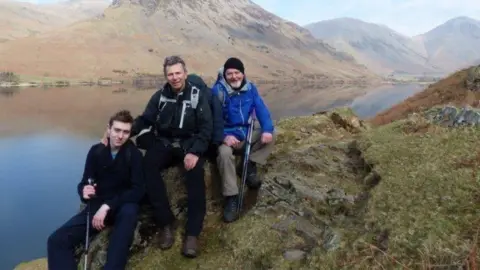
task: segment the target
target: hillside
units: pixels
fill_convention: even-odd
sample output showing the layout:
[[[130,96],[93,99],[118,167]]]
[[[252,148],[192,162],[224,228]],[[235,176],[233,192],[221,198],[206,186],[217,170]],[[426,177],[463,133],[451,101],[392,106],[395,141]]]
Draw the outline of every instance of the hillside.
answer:
[[[349,53],[359,62],[378,73],[383,74],[394,72],[421,73],[426,72],[439,71],[436,67],[429,65],[427,55],[421,52],[421,45],[414,41],[409,37],[403,35],[385,26],[372,23],[368,23],[357,19],[349,18],[337,18],[339,19],[326,20],[304,26],[317,38],[324,40],[337,49]]]
[[[472,60],[480,59],[480,21],[467,17],[458,17],[447,21],[443,24],[438,26],[424,34],[414,37],[417,40],[424,46],[424,50],[428,53],[429,64],[440,66],[447,70],[452,71],[466,67],[472,64]]]
[[[7,41],[28,36],[50,31],[57,28],[66,26],[74,22],[99,15],[108,5],[108,1],[100,0],[73,0],[52,4],[48,4],[38,5],[30,3],[11,0],[0,0],[0,44]]]
[[[113,70],[126,72],[130,75],[137,73],[153,73],[158,74],[162,72],[161,64],[165,56],[173,54],[181,54],[188,62],[190,71],[215,76],[217,70],[229,56],[236,55],[245,62],[246,70],[250,77],[265,77],[282,79],[309,75],[309,78],[326,79],[357,80],[365,76],[372,78],[372,74],[363,66],[357,64],[350,56],[336,51],[331,47],[312,37],[308,31],[290,22],[284,20],[270,13],[248,0],[234,1],[211,0],[178,2],[163,0],[141,1],[116,0],[104,13],[103,17],[78,22],[67,27],[30,37],[9,42],[0,47],[0,68],[21,74],[44,75],[65,78],[96,78],[100,76],[114,76]]]
[[[469,105],[474,107],[478,107],[480,98],[480,93],[471,91],[466,89],[465,83],[468,73],[468,69],[463,69],[431,85],[423,91],[416,94],[408,98],[404,101],[394,106],[387,110],[376,115],[371,121],[374,125],[383,125],[406,117],[413,112],[418,113],[435,106],[450,104],[456,106],[462,106]]]
[[[277,123],[278,139],[273,153],[266,165],[261,167],[264,183],[259,192],[247,190],[243,217],[233,223],[226,224],[221,221],[222,204],[214,167],[206,162],[207,214],[200,240],[200,256],[192,260],[183,258],[180,254],[183,225],[177,229],[175,245],[169,250],[160,250],[158,246],[159,235],[152,221],[151,208],[143,207],[126,269],[236,269],[329,269],[476,269],[480,259],[479,246],[479,191],[480,156],[477,150],[480,137],[478,128],[447,128],[431,124],[421,117],[409,117],[381,127],[371,128],[353,115],[351,111],[340,108],[333,111],[302,117],[283,119]],[[164,178],[174,212],[184,225],[186,205],[184,185],[178,180],[182,171],[174,167],[166,173]],[[110,228],[106,228],[90,243],[91,270],[100,270],[106,258],[106,250]],[[48,270],[45,257],[16,265],[15,270]],[[83,267],[82,247],[78,248],[79,265]]]

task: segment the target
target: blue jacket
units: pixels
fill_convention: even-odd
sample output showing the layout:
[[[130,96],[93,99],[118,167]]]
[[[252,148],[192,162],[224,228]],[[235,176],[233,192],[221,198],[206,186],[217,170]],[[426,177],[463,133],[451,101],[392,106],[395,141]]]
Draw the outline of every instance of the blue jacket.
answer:
[[[255,111],[255,115],[260,124],[263,133],[264,132],[273,133],[274,129],[273,122],[268,109],[261,98],[255,85],[251,82],[247,80],[246,84],[238,91],[233,90],[226,82],[223,76],[223,68],[220,68],[217,79],[212,88],[212,93],[214,96],[221,97],[224,125],[224,138],[228,135],[234,135],[238,140],[243,141],[246,137],[248,130],[248,123],[249,117],[253,111]]]

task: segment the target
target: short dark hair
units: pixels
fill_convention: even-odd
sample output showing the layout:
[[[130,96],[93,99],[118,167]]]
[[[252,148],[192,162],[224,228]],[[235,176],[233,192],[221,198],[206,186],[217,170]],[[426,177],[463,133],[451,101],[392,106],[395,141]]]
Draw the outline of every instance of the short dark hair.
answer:
[[[172,66],[177,64],[181,64],[186,74],[187,72],[186,65],[184,60],[179,56],[175,55],[171,56],[169,56],[164,59],[163,70],[164,68],[164,74],[166,77],[167,73],[167,67]]]
[[[111,116],[109,120],[109,126],[112,126],[113,122],[116,121],[122,122],[125,123],[133,124],[134,120],[129,110],[120,110]]]

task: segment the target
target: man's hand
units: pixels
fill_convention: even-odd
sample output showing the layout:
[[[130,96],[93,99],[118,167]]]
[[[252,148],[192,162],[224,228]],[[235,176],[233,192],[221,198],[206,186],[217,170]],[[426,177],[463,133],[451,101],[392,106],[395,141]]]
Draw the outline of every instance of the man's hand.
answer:
[[[273,138],[273,135],[270,133],[264,132],[261,137],[261,141],[263,144],[267,144],[271,142],[272,142]]]
[[[184,166],[187,171],[188,171],[194,168],[196,165],[198,161],[199,157],[193,154],[189,153],[185,155],[184,162]]]
[[[105,204],[104,203],[96,213],[93,218],[92,222],[92,226],[96,229],[100,231],[104,228],[105,228],[105,224],[104,222],[109,209],[111,208],[107,205]]]
[[[107,129],[104,133],[103,137],[101,139],[101,143],[105,145],[106,147],[108,143],[108,131]]]
[[[227,145],[228,146],[234,147],[238,145],[240,142],[235,136],[229,135],[227,136],[226,136],[223,142],[223,144]]]
[[[95,190],[96,184],[92,185],[94,186],[90,185],[85,185],[83,189],[83,198],[86,200],[90,199],[91,197],[95,195]]]

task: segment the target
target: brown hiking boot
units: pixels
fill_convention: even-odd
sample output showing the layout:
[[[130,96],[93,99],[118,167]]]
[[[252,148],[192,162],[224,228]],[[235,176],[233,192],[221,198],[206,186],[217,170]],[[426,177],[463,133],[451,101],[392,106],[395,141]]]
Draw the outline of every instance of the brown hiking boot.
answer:
[[[193,236],[187,236],[183,246],[182,252],[184,256],[191,258],[197,257],[197,248],[198,250],[197,241],[197,237]]]
[[[171,248],[174,243],[174,231],[172,226],[170,225],[166,225],[168,226],[165,226],[162,232],[159,245],[162,250],[168,249]]]

